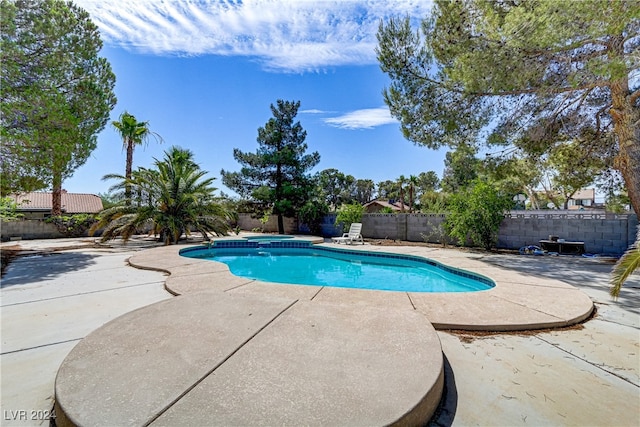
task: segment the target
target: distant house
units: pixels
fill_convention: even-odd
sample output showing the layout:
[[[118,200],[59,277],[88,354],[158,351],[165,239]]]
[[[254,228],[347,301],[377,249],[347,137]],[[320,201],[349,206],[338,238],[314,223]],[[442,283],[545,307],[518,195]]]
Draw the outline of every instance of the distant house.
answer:
[[[574,194],[568,201],[568,209],[576,209],[593,208],[595,204],[595,189],[581,189]]]
[[[390,209],[394,212],[402,212],[402,203],[398,202],[378,200],[375,200],[363,205],[365,213],[380,213],[383,209],[386,210]],[[405,203],[404,210],[408,212],[408,207]]]
[[[18,212],[24,215],[24,219],[43,219],[51,216],[52,204],[52,192],[31,192],[8,196],[15,200]],[[99,212],[103,210],[102,200],[99,196],[92,194],[69,193],[63,190],[61,196],[62,213],[66,215],[85,213],[91,214]]]

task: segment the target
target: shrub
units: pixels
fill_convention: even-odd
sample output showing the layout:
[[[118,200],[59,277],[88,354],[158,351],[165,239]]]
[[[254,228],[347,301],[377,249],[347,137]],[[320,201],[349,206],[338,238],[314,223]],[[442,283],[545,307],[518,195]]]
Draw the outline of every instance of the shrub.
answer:
[[[86,235],[91,226],[97,223],[97,219],[92,215],[86,214],[74,214],[76,215],[58,216],[52,216],[45,221],[54,225],[60,233],[67,237],[81,237]]]
[[[441,244],[443,248],[446,247],[449,240],[449,236],[446,231],[445,222],[438,223],[437,225],[431,222],[432,221],[427,221],[427,228],[431,231],[428,233],[420,233],[421,236],[426,243],[433,243],[434,241]]]
[[[320,236],[322,233],[321,224],[324,217],[329,211],[328,205],[322,201],[308,201],[302,208],[299,213],[301,222],[308,226],[311,234]]]
[[[451,195],[449,203],[449,214],[447,218],[446,225],[450,236],[457,239],[460,244],[464,246],[469,238],[475,245],[484,247],[488,251],[497,243],[498,230],[506,212],[512,205],[511,199],[507,196],[498,192],[494,187],[485,182],[476,180],[471,186],[462,191]]]
[[[342,206],[338,212],[337,217],[336,215],[335,225],[342,224],[342,231],[348,231],[352,223],[360,223],[362,220],[362,216],[364,211],[364,207],[359,204],[348,204]]]
[[[15,201],[10,197],[0,197],[0,220],[5,221],[14,221],[24,216],[16,211],[17,205]]]

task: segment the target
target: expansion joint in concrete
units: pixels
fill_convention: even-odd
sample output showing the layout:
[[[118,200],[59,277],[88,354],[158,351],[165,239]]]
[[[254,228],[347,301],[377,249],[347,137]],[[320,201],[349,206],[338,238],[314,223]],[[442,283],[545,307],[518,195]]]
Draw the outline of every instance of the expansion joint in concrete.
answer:
[[[323,286],[311,297],[310,301],[313,301],[325,287]]]
[[[36,350],[34,349],[44,348],[61,344],[69,343],[70,342],[74,342],[82,340],[82,336],[81,338],[75,338],[67,340],[51,343],[20,349],[0,353],[0,355],[5,355],[17,353],[25,351]]]
[[[640,388],[640,384],[636,384],[628,379],[621,376],[611,370],[605,369],[604,365],[594,363],[567,350],[563,348],[557,344],[551,342],[543,338],[538,335],[535,335],[536,338],[556,348],[561,351],[566,353],[573,357],[586,363],[609,374],[634,386]]]
[[[42,298],[35,300],[24,301],[20,302],[3,305],[0,307],[7,307],[28,304],[36,303],[46,301],[56,300],[99,293],[110,292],[119,290],[123,289],[134,288],[151,285],[156,285],[164,283],[160,281],[156,281],[154,282],[149,282],[138,284],[122,286],[114,288],[96,290],[94,291],[83,292],[46,298]]]
[[[416,306],[413,301],[409,293],[408,292],[404,293],[406,294],[408,298],[410,303],[411,303],[413,310],[416,310]]]
[[[147,427],[155,421],[172,407],[207,378],[245,346],[283,314],[296,304],[299,300],[297,299],[290,304],[277,314],[269,321],[266,323],[228,355],[224,358],[184,391],[168,404],[148,421],[142,426]]]

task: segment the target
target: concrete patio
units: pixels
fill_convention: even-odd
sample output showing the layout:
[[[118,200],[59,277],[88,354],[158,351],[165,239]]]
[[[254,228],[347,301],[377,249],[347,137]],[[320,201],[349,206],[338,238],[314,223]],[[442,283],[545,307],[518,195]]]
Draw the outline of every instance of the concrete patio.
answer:
[[[637,278],[628,284],[619,300],[613,303],[608,296],[606,282],[610,265],[579,258],[549,258],[483,254],[454,251],[446,253],[447,263],[501,271],[506,277],[521,276],[531,286],[540,286],[540,278],[564,292],[574,293],[565,285],[576,285],[595,302],[599,313],[580,327],[561,330],[517,334],[438,331],[437,335],[444,353],[445,392],[442,403],[433,421],[434,425],[637,425],[640,420],[639,364],[640,316]],[[109,256],[137,254],[133,261],[154,251],[115,248],[76,250],[47,257],[20,259],[11,266],[2,283],[2,395],[3,425],[40,425],[40,420],[7,419],[20,410],[50,411],[55,369],[79,338],[106,321],[133,308],[102,297],[109,292],[123,292],[135,288],[146,292],[129,300],[140,306],[169,297],[162,289],[163,274],[108,264]],[[317,302],[339,299],[344,304],[301,304],[297,307],[321,321],[328,317],[348,319],[350,315],[365,313],[364,319],[376,319],[382,309],[395,312],[396,317],[408,316],[408,310],[393,308],[407,299],[375,291],[365,300],[356,292],[342,292],[324,287]],[[234,420],[212,412],[188,410],[189,399],[176,403],[174,410],[183,405],[180,418],[171,418],[171,411],[166,411],[164,422],[159,418],[156,423],[170,425],[232,425]],[[242,298],[251,302],[269,285],[232,283],[232,291],[213,291],[221,298]],[[168,288],[190,285],[198,286],[197,273],[189,266],[183,266],[181,283],[178,265],[172,265],[168,258],[164,268],[173,272],[167,283]],[[80,308],[85,304],[70,305],[60,311],[60,304],[90,295],[99,296],[101,310]],[[253,424],[270,424],[269,420],[287,419],[281,411],[271,414],[255,411]],[[277,306],[292,290],[283,285],[271,289],[269,299]],[[256,338],[255,348],[263,348],[281,335],[268,329],[269,334]],[[245,389],[240,385],[253,377],[248,375],[243,379],[232,375],[224,384],[238,392]],[[405,247],[407,252],[435,258],[432,248]],[[339,425],[339,420],[320,417],[308,424]],[[309,290],[296,290],[295,299],[302,300]],[[91,277],[105,276],[108,270],[111,280],[86,280]],[[75,277],[80,288],[75,290],[68,285]],[[46,317],[46,321],[29,324],[31,318]],[[485,309],[495,315],[495,305]],[[363,415],[360,424],[371,424]],[[71,258],[88,257],[84,263]],[[150,274],[141,282],[138,274]],[[193,414],[196,418],[186,419],[183,414]],[[354,346],[354,353],[367,350]],[[369,250],[390,250],[368,246]],[[74,332],[73,337],[65,335],[67,330]],[[38,387],[31,384],[37,376]],[[133,389],[124,380],[125,389]],[[402,395],[403,387],[394,388]],[[233,368],[233,357],[227,363]],[[419,303],[413,313],[420,312]],[[94,424],[100,424],[98,414]]]

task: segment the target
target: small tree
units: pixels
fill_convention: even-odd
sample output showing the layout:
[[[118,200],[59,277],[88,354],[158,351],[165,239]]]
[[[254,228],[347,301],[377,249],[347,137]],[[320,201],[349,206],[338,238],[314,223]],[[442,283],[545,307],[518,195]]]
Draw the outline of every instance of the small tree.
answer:
[[[347,205],[343,205],[336,216],[335,225],[342,224],[343,231],[348,231],[352,223],[358,223],[362,221],[362,216],[364,211],[364,207],[359,204],[349,204]]]
[[[353,176],[344,174],[336,169],[326,169],[316,174],[315,179],[319,195],[323,198],[333,211],[337,211],[343,203],[349,203],[352,196],[352,190],[354,189],[356,180]]]
[[[446,193],[433,191],[429,191],[422,194],[420,200],[421,212],[426,213],[439,213],[441,214],[447,212],[448,206],[449,195]]]
[[[140,122],[131,114],[125,111],[120,116],[118,121],[114,121],[110,124],[117,130],[121,137],[123,142],[123,147],[126,151],[126,157],[125,178],[130,180],[132,176],[133,154],[135,146],[145,144],[152,135],[158,142],[162,142],[162,138],[156,133],[151,131],[148,125],[148,121]],[[125,195],[126,203],[130,203],[131,193],[131,188],[127,185],[125,188]]]
[[[313,235],[322,235],[322,230],[321,226],[322,220],[329,212],[329,208],[324,201],[309,201],[304,205],[300,211],[300,220],[309,227],[310,231]]]
[[[455,193],[468,186],[474,180],[478,177],[478,172],[480,164],[480,160],[476,156],[478,149],[472,145],[464,143],[460,143],[454,151],[450,151],[445,154],[443,177],[440,183],[443,190],[449,193]]]
[[[469,239],[475,244],[489,250],[495,245],[499,228],[506,212],[513,204],[509,197],[496,191],[494,187],[484,181],[475,181],[471,186],[458,193],[451,195],[448,208],[450,213],[447,218],[446,225],[450,236],[456,238],[462,246]]]
[[[353,197],[358,203],[365,204],[372,200],[375,192],[375,185],[372,179],[357,179],[354,186],[354,192]]]

